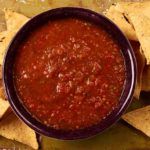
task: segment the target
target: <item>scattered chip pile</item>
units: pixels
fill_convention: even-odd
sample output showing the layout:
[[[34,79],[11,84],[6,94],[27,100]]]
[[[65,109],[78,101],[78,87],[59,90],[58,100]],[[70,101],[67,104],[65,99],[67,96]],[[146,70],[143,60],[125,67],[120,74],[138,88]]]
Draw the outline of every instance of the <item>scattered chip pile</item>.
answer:
[[[140,47],[137,59],[138,71],[138,77],[135,94],[133,95],[137,98],[139,97],[141,90],[146,91],[150,91],[150,1],[146,1],[148,2],[120,2],[111,6],[104,14],[115,23],[116,23],[128,38],[131,41],[136,41],[140,43]],[[150,106],[148,106],[143,108],[135,110],[124,115],[123,116],[122,118],[134,127],[146,134],[146,135],[150,137]],[[144,59],[139,59],[141,54],[141,58],[144,56]],[[144,60],[145,58],[146,62],[144,64]],[[137,53],[136,51],[135,54]]]
[[[2,85],[2,75],[0,75],[0,119],[0,135],[12,140],[15,140],[22,143],[27,145],[33,148],[34,149],[38,149],[38,144],[35,132],[15,116],[10,110],[9,104],[7,100],[5,100],[5,98]],[[0,67],[2,67],[2,64],[5,52],[9,44],[13,37],[17,32],[29,19],[23,15],[11,11],[6,9],[5,11],[4,9],[5,15],[5,17],[7,26],[7,30],[0,33]],[[2,73],[1,68],[0,70],[0,74]]]
[[[104,14],[109,18],[120,27],[120,28],[128,38],[129,40],[139,42],[140,46],[136,52],[138,67],[138,79],[134,96],[137,98],[139,97],[141,90],[150,91],[150,2],[121,2],[111,6]],[[0,70],[0,127],[0,135],[1,135],[9,139],[15,140],[21,142],[30,146],[35,149],[38,149],[38,143],[36,137],[36,133],[21,121],[10,111],[9,104],[5,97],[3,93],[2,80],[1,69]],[[0,32],[0,69],[2,66],[2,64],[5,52],[9,44],[13,37],[16,33],[29,19],[23,15],[6,9],[4,9],[7,27],[7,31]],[[150,106],[145,107],[125,114],[122,118],[130,124],[136,128],[140,130],[148,136],[150,136]],[[144,64],[146,59],[146,65]]]

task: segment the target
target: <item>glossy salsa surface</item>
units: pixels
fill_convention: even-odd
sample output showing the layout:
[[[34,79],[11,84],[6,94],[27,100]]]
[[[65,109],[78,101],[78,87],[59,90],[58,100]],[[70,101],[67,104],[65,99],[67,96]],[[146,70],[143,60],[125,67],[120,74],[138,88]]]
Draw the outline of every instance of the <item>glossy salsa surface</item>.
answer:
[[[115,107],[117,107],[123,88],[126,76],[126,70],[123,57],[119,45],[110,34],[101,27],[87,21],[74,18],[63,19],[50,21],[31,32],[25,40],[21,43],[18,49],[13,69],[14,71],[14,82],[16,87],[16,91],[20,99],[31,114],[40,121],[46,125],[56,129],[69,130],[73,130],[85,128],[97,124],[109,114],[110,114]]]

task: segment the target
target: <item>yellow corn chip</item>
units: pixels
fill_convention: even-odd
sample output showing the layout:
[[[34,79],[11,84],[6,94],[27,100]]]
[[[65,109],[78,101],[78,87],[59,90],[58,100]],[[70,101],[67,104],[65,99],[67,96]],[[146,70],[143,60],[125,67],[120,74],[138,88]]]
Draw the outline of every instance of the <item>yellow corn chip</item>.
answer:
[[[29,19],[29,18],[23,15],[16,12],[12,11],[8,9],[4,9],[5,17],[7,28],[7,30],[15,32],[19,30]]]
[[[142,14],[148,17],[149,19],[150,17],[150,1],[146,1],[144,2],[118,2],[115,7],[116,10],[120,11],[120,12],[125,14],[127,15],[133,13],[138,14]]]
[[[1,99],[6,100],[6,98],[3,85],[2,80],[0,80],[0,97]]]
[[[140,99],[139,98],[141,92],[142,86],[142,80],[143,72],[145,64],[145,58],[143,54],[142,53],[141,48],[138,47],[139,43],[136,42],[136,43],[131,42],[133,49],[134,50],[137,62],[137,81],[135,89],[134,96],[136,99]]]
[[[0,32],[4,31],[5,29],[6,31],[6,26],[5,19],[4,12],[0,10]]]
[[[17,31],[30,19],[21,14],[11,11],[7,9],[4,10],[5,14],[6,21],[7,27],[7,31],[4,31],[0,33],[0,65],[2,65],[3,61],[4,55],[9,44],[14,36],[17,32]]]
[[[102,10],[101,5],[102,7],[101,3],[96,0],[83,0],[81,1],[82,7],[90,9],[97,12],[100,12],[101,8]]]
[[[0,41],[0,65],[4,64],[3,63],[4,56],[8,46],[12,39],[15,34],[16,33],[7,30],[5,33],[5,36],[2,36],[5,38],[3,38],[1,43]]]
[[[62,0],[64,1],[58,0],[50,0],[49,3],[50,6],[54,8],[58,7],[62,7],[73,6],[78,6],[80,1],[81,0],[76,0],[70,1],[72,0]]]
[[[14,140],[15,140],[22,143],[27,145],[35,149],[38,149],[38,144],[35,132],[24,123],[17,118],[12,112],[11,114],[10,114],[5,118],[1,121],[0,122],[0,135],[9,139]]]
[[[128,38],[131,40],[138,41],[135,31],[131,24],[126,20],[124,14],[116,10],[115,6],[111,6],[107,12],[105,13],[106,17],[107,17],[111,20],[117,25],[118,25],[118,26],[124,33],[127,37]]]
[[[144,54],[148,65],[149,63],[150,65],[150,19],[146,16],[139,14],[132,14],[134,13],[128,15],[134,27],[138,38],[142,48]]]
[[[0,99],[0,120],[2,118],[4,114],[8,111],[9,107],[9,105],[8,101],[6,101],[1,98]]]
[[[146,135],[150,137],[150,106],[146,106],[148,107],[141,108],[130,112],[124,115],[123,116],[122,118],[127,122],[137,129],[141,131],[146,134]]]

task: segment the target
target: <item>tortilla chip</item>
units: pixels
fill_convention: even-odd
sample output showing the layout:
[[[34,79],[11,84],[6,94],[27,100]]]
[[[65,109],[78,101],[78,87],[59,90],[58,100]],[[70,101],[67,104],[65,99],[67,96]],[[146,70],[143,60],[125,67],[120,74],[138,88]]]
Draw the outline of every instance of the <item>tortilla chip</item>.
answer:
[[[146,1],[144,2],[118,2],[115,7],[116,10],[120,11],[120,12],[128,15],[129,14],[135,13],[138,14],[142,14],[148,17],[149,19],[150,17],[150,1]]]
[[[4,93],[4,90],[3,86],[0,86],[0,98],[3,98],[1,99],[6,100],[6,97]]]
[[[100,2],[99,2],[96,0],[82,0],[81,2],[81,6],[85,8],[93,10],[93,11],[100,12],[100,11],[103,7]]]
[[[19,30],[29,19],[29,18],[23,15],[16,12],[12,11],[8,9],[4,9],[5,16],[7,28],[7,30],[12,31],[13,30],[15,32]]]
[[[79,6],[79,4],[80,0],[74,0],[76,1],[72,0],[74,1],[68,0],[61,0],[63,1],[59,0],[50,0],[48,3],[50,4],[48,5],[54,8],[59,7],[64,7],[71,6],[69,7],[73,6],[71,7]]]
[[[17,32],[17,31],[30,19],[25,16],[21,14],[11,11],[7,9],[4,10],[5,14],[6,21],[7,27],[7,31],[4,31],[0,33],[0,65],[2,65],[4,56],[5,54],[5,52],[9,44],[14,36]]]
[[[4,32],[0,32],[0,67],[2,67],[3,59],[2,59],[4,54],[4,50],[5,44],[5,42],[6,44],[5,39],[8,34],[8,32],[6,31],[2,31]],[[2,74],[0,74],[0,78],[1,76],[0,80],[2,77]],[[10,42],[9,40],[8,42]],[[1,68],[1,70],[2,70],[2,69]]]
[[[106,13],[105,11],[105,16],[109,18],[111,20],[117,25],[118,25],[118,26],[123,32],[127,37],[127,38],[131,40],[138,41],[135,31],[131,24],[127,21],[123,13],[120,12],[116,10],[115,6],[112,5]]]
[[[5,29],[6,31],[6,26],[4,13],[1,9],[0,11],[0,32],[4,31]]]
[[[10,115],[5,118],[1,121],[0,122],[0,135],[9,139],[14,140],[15,140],[22,143],[27,145],[35,149],[38,149],[38,144],[36,136],[36,133],[24,123],[17,118],[12,112]]]
[[[142,80],[142,91],[148,91],[146,92],[150,91],[150,65],[148,65],[144,67],[143,75]]]
[[[7,31],[3,31],[1,32],[0,33],[0,42],[2,42],[5,38],[7,34]]]
[[[8,101],[6,101],[1,98],[0,99],[0,120],[2,118],[4,114],[8,111],[9,107],[9,105]]]
[[[0,98],[4,100],[6,100],[5,92],[4,89],[3,84],[1,78],[0,80]]]
[[[141,92],[142,86],[142,77],[145,64],[145,58],[141,51],[141,50],[139,42],[131,41],[130,42],[132,46],[136,57],[137,63],[137,81],[135,89],[134,96],[136,99],[140,99],[139,98]]]
[[[147,17],[143,15],[139,14],[130,14],[128,15],[134,27],[138,38],[142,48],[144,54],[148,65],[149,63],[150,65],[150,19]]]
[[[35,149],[38,149],[38,143],[37,141],[35,132],[22,122],[13,114],[10,115],[0,121],[0,135],[5,137],[9,139],[15,140],[19,142],[23,143],[30,146]],[[13,37],[20,28],[28,19],[25,18],[28,18],[24,16],[8,10],[4,12],[5,13],[7,25],[7,31],[4,31],[0,33],[0,65],[2,65],[4,56],[4,54],[9,44]],[[4,92],[1,84],[0,86],[0,118],[5,115],[8,111],[10,113],[9,109],[9,105],[8,101],[3,100],[2,98],[5,98]],[[1,74],[0,76],[1,78]]]
[[[144,133],[148,136],[150,137],[150,104],[149,106],[135,110],[128,113],[124,115],[123,116],[122,118],[131,125]]]
[[[8,32],[4,34],[6,34],[2,40],[2,42],[0,42],[0,65],[4,64],[3,63],[4,56],[7,48],[12,39],[15,34],[14,32],[5,31]]]

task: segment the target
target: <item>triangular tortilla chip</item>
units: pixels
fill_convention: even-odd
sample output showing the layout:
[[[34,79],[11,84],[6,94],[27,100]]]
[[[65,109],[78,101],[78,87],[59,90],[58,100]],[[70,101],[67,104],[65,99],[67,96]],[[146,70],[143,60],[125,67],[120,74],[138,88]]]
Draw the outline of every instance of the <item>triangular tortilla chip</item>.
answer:
[[[10,30],[14,30],[14,32],[18,31],[29,19],[29,18],[19,13],[12,11],[8,9],[4,9],[5,17],[7,28],[7,30],[12,31]]]
[[[118,2],[115,7],[116,10],[120,11],[120,12],[128,15],[129,14],[134,13],[138,14],[142,14],[148,17],[149,19],[150,17],[150,1],[146,1],[144,2]]]
[[[27,145],[35,149],[38,149],[38,144],[36,136],[36,133],[24,123],[20,120],[12,113],[9,115],[1,121],[0,122],[0,135],[9,139],[14,140],[15,140],[22,143]]]
[[[0,40],[0,65],[4,64],[3,63],[4,56],[7,48],[12,39],[15,34],[15,33],[10,31],[6,31],[5,34],[5,36],[3,36],[2,43]]]
[[[0,33],[0,65],[2,65],[4,56],[5,54],[5,52],[9,44],[14,36],[17,32],[17,31],[30,19],[25,16],[21,14],[11,11],[7,9],[3,10],[5,11],[5,15],[7,27],[7,31],[4,31]]]
[[[0,99],[0,120],[2,118],[4,114],[8,111],[9,107],[9,105],[8,101],[4,100],[1,98]]]
[[[150,19],[147,17],[143,15],[139,14],[132,14],[134,13],[128,15],[134,27],[138,38],[142,48],[144,54],[148,65],[149,63],[150,65]]]
[[[127,122],[133,126],[134,127],[146,134],[146,135],[150,137],[150,104],[149,106],[135,110],[128,113],[124,115],[123,116],[122,118]]]
[[[124,14],[120,12],[115,9],[115,6],[112,5],[106,13],[105,11],[105,16],[107,17],[111,20],[117,25],[118,25],[118,26],[124,33],[127,37],[128,38],[131,40],[138,41],[135,31],[131,24],[126,20]]]

